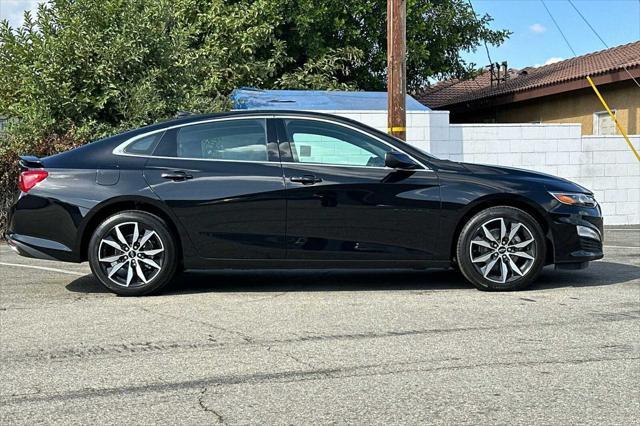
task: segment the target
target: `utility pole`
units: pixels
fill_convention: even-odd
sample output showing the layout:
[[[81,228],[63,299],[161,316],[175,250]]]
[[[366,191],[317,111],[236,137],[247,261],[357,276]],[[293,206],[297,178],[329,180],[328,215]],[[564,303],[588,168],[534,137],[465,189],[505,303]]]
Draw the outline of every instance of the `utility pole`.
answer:
[[[403,140],[406,139],[406,29],[406,0],[387,0],[387,81],[388,103],[388,133]]]

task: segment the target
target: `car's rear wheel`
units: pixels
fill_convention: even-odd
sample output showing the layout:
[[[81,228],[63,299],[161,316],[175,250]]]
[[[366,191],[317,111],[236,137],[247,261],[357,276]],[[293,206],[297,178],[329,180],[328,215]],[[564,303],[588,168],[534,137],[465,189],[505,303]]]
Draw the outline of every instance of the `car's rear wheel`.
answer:
[[[159,290],[174,278],[177,263],[175,243],[167,226],[161,218],[147,212],[131,210],[118,213],[106,218],[95,230],[89,243],[88,254],[91,269],[100,282],[110,290],[120,295],[133,296],[145,295]]]
[[[524,288],[536,279],[544,265],[546,245],[542,228],[534,218],[523,210],[506,206],[498,206],[481,211],[469,220],[460,233],[456,252],[458,264],[463,275],[480,290],[515,290]]]

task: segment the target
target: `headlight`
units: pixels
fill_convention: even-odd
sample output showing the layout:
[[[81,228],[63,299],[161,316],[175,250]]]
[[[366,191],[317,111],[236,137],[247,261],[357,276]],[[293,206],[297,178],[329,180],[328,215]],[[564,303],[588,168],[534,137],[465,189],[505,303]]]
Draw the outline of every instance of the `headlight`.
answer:
[[[594,197],[590,195],[581,193],[571,193],[553,192],[549,192],[555,199],[564,204],[571,205],[591,207],[596,207],[597,203]]]

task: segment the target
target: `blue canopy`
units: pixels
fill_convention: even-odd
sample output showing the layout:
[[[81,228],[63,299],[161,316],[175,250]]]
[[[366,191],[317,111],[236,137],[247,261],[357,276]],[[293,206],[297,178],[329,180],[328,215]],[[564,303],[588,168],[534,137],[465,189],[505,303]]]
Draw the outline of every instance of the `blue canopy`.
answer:
[[[337,91],[291,90],[264,90],[252,88],[240,88],[234,90],[231,94],[234,109],[276,109],[309,110],[313,111],[324,110],[387,110],[387,92]],[[406,99],[406,111],[427,111],[431,110],[407,94]]]

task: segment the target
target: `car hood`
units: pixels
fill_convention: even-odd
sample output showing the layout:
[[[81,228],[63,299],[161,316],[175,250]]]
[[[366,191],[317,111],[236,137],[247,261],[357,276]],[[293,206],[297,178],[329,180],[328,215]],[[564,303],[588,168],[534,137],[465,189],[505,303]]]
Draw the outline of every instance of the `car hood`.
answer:
[[[469,163],[459,163],[447,161],[440,165],[439,168],[460,172],[463,170],[477,177],[487,179],[493,181],[506,181],[516,183],[522,183],[532,188],[536,187],[542,190],[551,191],[576,192],[592,194],[592,191],[572,181],[556,176],[544,173],[523,169],[500,166],[485,165]]]

